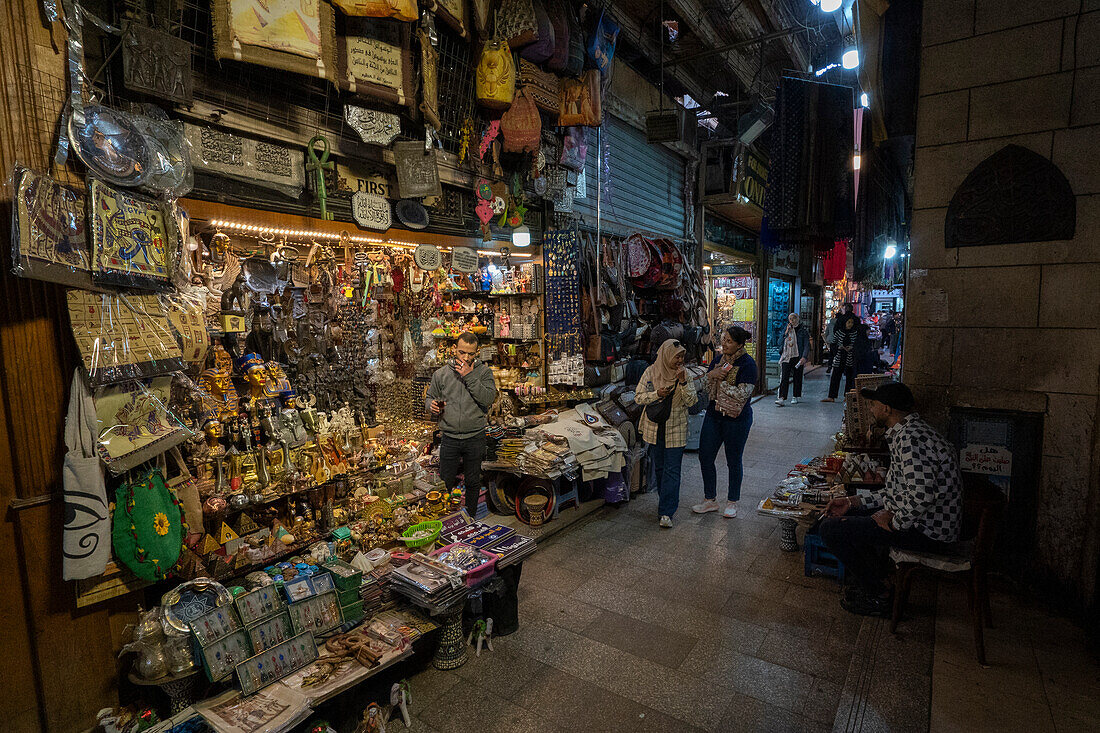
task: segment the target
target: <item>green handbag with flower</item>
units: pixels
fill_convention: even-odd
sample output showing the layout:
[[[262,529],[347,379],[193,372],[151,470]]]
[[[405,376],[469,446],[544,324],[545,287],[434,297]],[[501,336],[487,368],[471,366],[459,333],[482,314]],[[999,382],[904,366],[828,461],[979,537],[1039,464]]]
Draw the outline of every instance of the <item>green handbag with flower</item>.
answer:
[[[140,578],[150,581],[160,580],[167,577],[178,560],[187,529],[182,517],[182,507],[180,501],[166,485],[160,468],[153,468],[142,474],[136,480],[124,482],[116,489],[112,528],[113,547],[116,558]]]

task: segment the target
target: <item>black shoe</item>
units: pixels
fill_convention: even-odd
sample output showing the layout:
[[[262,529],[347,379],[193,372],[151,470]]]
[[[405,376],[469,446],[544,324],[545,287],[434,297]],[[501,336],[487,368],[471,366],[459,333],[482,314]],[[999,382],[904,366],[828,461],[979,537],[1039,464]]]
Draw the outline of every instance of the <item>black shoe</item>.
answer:
[[[873,595],[857,588],[847,588],[842,596],[841,607],[853,614],[868,616],[887,617],[891,615],[892,607],[892,602],[889,595],[883,596]]]

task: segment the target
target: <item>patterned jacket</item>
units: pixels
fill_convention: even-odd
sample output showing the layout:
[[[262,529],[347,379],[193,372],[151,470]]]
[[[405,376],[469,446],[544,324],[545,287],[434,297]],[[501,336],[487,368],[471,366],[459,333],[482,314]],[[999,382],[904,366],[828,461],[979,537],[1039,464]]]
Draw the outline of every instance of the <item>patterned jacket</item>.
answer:
[[[893,527],[898,530],[915,528],[931,539],[944,542],[955,542],[959,537],[961,514],[961,481],[955,448],[915,413],[911,413],[886,432],[891,462],[883,489],[874,491],[862,490],[858,492],[864,506],[871,508],[883,507],[893,513]]]
[[[686,385],[678,385],[673,396],[671,414],[664,427],[664,447],[682,447],[686,446],[688,409],[697,402],[698,396],[693,380],[689,379]],[[660,399],[652,378],[652,366],[646,370],[638,384],[635,394],[635,402],[640,405],[648,405]],[[643,439],[648,444],[657,445],[658,426],[647,418],[644,411],[639,421]]]
[[[835,328],[833,334],[831,345],[832,355],[832,368],[849,368],[854,365],[855,346],[858,330],[858,326],[850,331],[846,331],[841,328]],[[849,347],[843,351],[841,347]]]

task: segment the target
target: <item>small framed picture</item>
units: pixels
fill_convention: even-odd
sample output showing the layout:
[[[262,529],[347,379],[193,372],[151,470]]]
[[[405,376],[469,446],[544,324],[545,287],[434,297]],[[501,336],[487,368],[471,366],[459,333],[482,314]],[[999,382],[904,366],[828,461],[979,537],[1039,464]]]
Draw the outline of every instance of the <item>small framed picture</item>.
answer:
[[[285,609],[285,603],[276,586],[272,585],[262,587],[250,592],[241,595],[236,598],[236,605],[242,621],[246,625],[250,625],[260,620]]]
[[[252,656],[252,651],[248,634],[241,629],[202,648],[203,661],[210,681],[218,681],[233,673],[236,665]]]
[[[223,605],[215,608],[197,617],[189,623],[192,632],[201,645],[205,647],[241,628],[241,623],[232,605]]]

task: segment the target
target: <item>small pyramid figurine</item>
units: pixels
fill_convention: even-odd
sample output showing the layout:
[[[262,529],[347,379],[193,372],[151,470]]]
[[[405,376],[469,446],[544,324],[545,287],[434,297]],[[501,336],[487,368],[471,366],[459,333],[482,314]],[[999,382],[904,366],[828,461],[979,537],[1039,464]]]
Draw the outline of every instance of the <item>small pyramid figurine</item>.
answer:
[[[243,537],[259,530],[260,528],[247,514],[241,513],[237,524],[236,531],[237,535]]]
[[[231,529],[227,523],[223,522],[218,534],[218,542],[223,545],[224,545],[234,540],[238,539],[238,535]]]
[[[220,545],[216,539],[210,534],[205,534],[199,544],[199,554],[203,556],[207,556],[218,551],[220,549]]]

